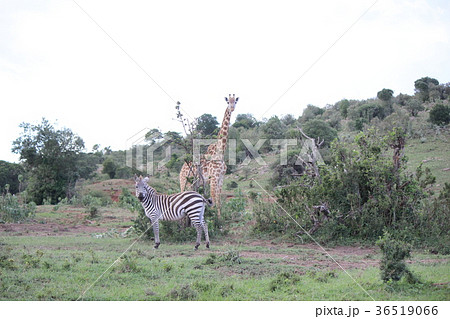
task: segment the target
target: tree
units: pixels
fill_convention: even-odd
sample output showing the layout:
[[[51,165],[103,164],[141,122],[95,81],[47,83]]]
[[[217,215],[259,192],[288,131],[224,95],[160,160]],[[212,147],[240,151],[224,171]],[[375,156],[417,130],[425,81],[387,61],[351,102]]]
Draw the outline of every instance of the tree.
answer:
[[[415,81],[414,84],[416,93],[417,93],[422,101],[425,102],[429,100],[429,95],[430,89],[434,87],[439,85],[439,81],[433,78],[428,77],[424,77]]]
[[[383,89],[377,93],[377,97],[381,100],[385,102],[390,101],[392,99],[393,95],[393,91],[389,89],[385,89],[385,88]]]
[[[296,123],[296,121],[295,117],[291,114],[286,114],[288,115],[283,116],[281,120],[283,124],[287,125],[285,126],[290,126]]]
[[[161,133],[159,129],[155,129],[155,128],[148,131],[145,136],[145,141],[149,143],[149,145],[153,145],[157,142],[163,138],[163,134]]]
[[[415,98],[412,98],[406,102],[406,108],[412,116],[416,117],[417,116],[419,112],[424,110],[424,107],[420,101]]]
[[[23,180],[24,169],[22,165],[8,162],[0,160],[0,193],[3,193],[4,188],[7,183],[9,186],[9,193],[14,194],[20,192],[20,185]],[[22,181],[19,180],[19,177],[21,177]]]
[[[202,114],[197,120],[197,124],[196,129],[201,132],[203,136],[210,136],[215,133],[218,128],[218,124],[219,124],[216,118],[210,114]]]
[[[359,117],[366,119],[368,124],[374,117],[378,117],[379,119],[383,119],[388,115],[388,111],[379,103],[366,103],[358,107],[359,115]]]
[[[397,102],[400,106],[405,106],[407,102],[411,99],[411,95],[410,97],[409,95],[400,93],[396,98]]]
[[[250,114],[238,114],[234,123],[232,126],[236,128],[242,127],[246,129],[257,127],[259,124],[255,118]]]
[[[274,139],[279,139],[284,138],[284,132],[286,131],[286,127],[277,116],[273,116],[263,125],[262,126],[262,130],[265,136],[265,138]]]
[[[77,179],[81,177],[85,177],[93,171],[92,167],[82,170],[80,163],[82,159],[82,152],[84,148],[84,143],[82,139],[67,128],[56,130],[50,122],[43,117],[41,124],[35,125],[24,123],[19,126],[24,130],[20,137],[14,141],[12,151],[20,155],[20,160],[24,162],[25,167],[29,175],[29,183],[27,189],[33,201],[37,204],[42,204],[43,200],[49,198],[55,203],[61,198],[67,197],[74,186]]]
[[[321,138],[319,139],[324,140],[324,147],[329,146],[334,139],[337,138],[337,131],[330,126],[327,122],[318,119],[314,119],[307,122],[302,127],[305,134],[314,139]]]
[[[350,105],[349,101],[346,99],[345,99],[340,102],[339,103],[339,107],[340,113],[342,117],[342,118],[346,119],[348,115],[348,109]]]
[[[110,179],[112,179],[114,178],[116,174],[117,166],[114,161],[111,157],[108,157],[103,163],[103,168],[102,173],[107,174],[109,175]]]
[[[305,110],[303,112],[300,120],[301,120],[302,123],[304,123],[317,117],[318,116],[322,115],[325,111],[325,110],[316,106],[309,104]]]
[[[431,109],[430,113],[429,118],[432,123],[438,125],[442,126],[446,125],[450,123],[450,105],[437,104]]]

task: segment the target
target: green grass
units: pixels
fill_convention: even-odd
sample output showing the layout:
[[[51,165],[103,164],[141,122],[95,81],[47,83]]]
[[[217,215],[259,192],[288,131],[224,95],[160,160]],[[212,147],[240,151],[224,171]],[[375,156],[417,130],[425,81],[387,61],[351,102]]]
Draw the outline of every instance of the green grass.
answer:
[[[440,135],[434,136],[427,136],[424,140],[416,139],[408,141],[405,150],[405,154],[408,159],[408,170],[412,172],[422,163],[423,168],[430,167],[431,172],[436,178],[436,184],[433,189],[437,191],[443,188],[444,183],[450,183],[450,170],[444,170],[450,168],[450,144],[449,142],[450,138],[449,134],[444,132]]]
[[[355,284],[353,280],[339,269],[330,269],[321,262],[329,258],[309,248],[283,246],[279,249],[263,246],[231,246],[226,243],[216,243],[210,251],[204,249],[194,252],[191,244],[163,244],[159,250],[151,249],[151,243],[138,241],[132,249],[84,294],[83,300],[370,300],[369,296]],[[0,269],[0,300],[76,300],[122,253],[134,240],[129,238],[51,237],[12,236],[0,238],[1,259]],[[450,278],[448,260],[437,263],[418,263],[410,266],[411,270],[421,278],[422,283],[413,285],[405,283],[385,284],[379,279],[379,270],[375,267],[348,270],[354,278],[375,300],[448,300],[450,296],[448,282]],[[313,258],[318,262],[305,266],[287,262],[282,257],[284,253],[305,260]],[[257,252],[270,255],[256,257],[241,257],[246,252]],[[340,260],[355,261],[361,257],[347,257]],[[440,259],[422,252],[420,257]],[[435,283],[448,283],[444,285],[432,285]],[[277,256],[269,256],[276,252]]]

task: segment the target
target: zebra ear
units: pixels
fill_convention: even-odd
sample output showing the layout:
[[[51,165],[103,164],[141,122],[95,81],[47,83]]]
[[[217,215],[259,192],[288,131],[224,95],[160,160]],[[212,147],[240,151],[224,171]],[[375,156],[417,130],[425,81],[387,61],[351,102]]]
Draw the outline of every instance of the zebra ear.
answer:
[[[136,173],[134,176],[135,183],[136,182],[140,181],[139,180],[138,176],[137,175]]]
[[[148,183],[149,179],[148,175],[147,177],[146,177],[142,180],[146,183]]]

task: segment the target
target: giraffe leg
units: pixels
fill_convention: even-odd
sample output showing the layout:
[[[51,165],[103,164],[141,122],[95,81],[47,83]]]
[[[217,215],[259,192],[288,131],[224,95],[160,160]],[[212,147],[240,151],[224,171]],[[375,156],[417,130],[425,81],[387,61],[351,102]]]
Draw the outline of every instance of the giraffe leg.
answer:
[[[215,181],[216,183],[215,190],[215,194],[217,202],[218,217],[220,220],[221,214],[221,195],[222,187],[224,179],[224,176],[226,172],[226,164],[223,162],[221,162],[220,166],[219,166]]]
[[[217,215],[220,220],[220,198],[220,197],[217,191],[217,182],[215,178],[211,178],[210,185],[210,193],[211,197],[213,200],[214,205],[217,209]]]
[[[188,173],[189,169],[187,164],[185,162],[180,172],[179,178],[180,184],[180,188],[181,192],[185,192],[184,191],[186,187]]]

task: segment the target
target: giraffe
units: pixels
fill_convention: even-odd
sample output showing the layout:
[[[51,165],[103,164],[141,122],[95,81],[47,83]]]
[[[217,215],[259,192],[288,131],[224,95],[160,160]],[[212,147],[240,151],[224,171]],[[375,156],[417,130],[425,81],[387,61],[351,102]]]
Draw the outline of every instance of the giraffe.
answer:
[[[239,98],[234,95],[229,94],[229,97],[224,97],[228,105],[226,110],[224,116],[220,130],[217,136],[217,141],[209,146],[205,154],[201,158],[200,162],[202,170],[202,174],[205,181],[210,184],[210,195],[217,210],[219,219],[221,214],[220,208],[221,206],[220,197],[225,173],[227,167],[224,160],[224,153],[226,148],[231,115]],[[193,176],[193,170],[197,169],[192,164],[184,163],[179,175],[181,192],[185,191],[186,187],[189,186],[187,180],[188,177]]]

